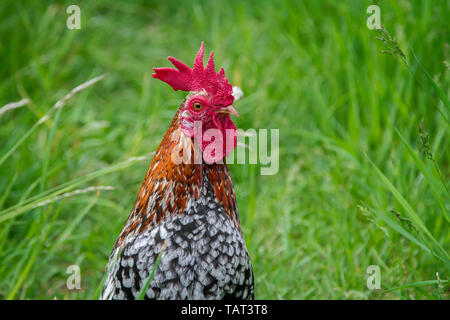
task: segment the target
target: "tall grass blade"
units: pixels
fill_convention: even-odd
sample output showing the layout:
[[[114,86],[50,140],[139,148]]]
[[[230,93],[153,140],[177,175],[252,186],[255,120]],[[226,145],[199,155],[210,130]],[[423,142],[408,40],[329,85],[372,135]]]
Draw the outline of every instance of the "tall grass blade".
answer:
[[[450,104],[449,100],[447,96],[437,83],[436,83],[428,72],[422,64],[418,58],[414,50],[412,48],[411,50],[412,56],[422,72],[424,73],[427,79],[431,84],[433,88],[439,96],[441,100],[447,109],[447,112],[449,115],[450,111]]]
[[[13,218],[29,210],[41,205],[45,201],[51,201],[51,199],[62,195],[73,190],[73,189],[81,184],[110,173],[124,169],[130,166],[135,162],[147,159],[146,157],[134,157],[119,163],[100,169],[81,177],[75,179],[56,187],[23,201],[23,202],[6,209],[0,211],[0,223]]]
[[[450,259],[448,254],[430,232],[417,214],[398,190],[389,180],[378,168],[370,159],[365,153],[364,153],[369,162],[373,167],[375,171],[385,186],[394,196],[414,223],[434,244],[438,248],[440,252],[440,256],[442,255],[441,259],[446,262]]]
[[[145,296],[147,290],[150,285],[151,282],[157,269],[160,262],[161,257],[165,249],[167,244],[167,240],[166,240],[163,245],[161,252],[159,253],[151,273],[144,284],[144,285],[141,289],[140,293],[139,294],[136,298],[136,300],[143,300]]]
[[[444,187],[443,182],[433,176],[430,171],[423,162],[417,155],[406,140],[396,128],[395,130],[397,134],[398,134],[406,148],[409,154],[412,158],[416,165],[422,173],[431,188],[431,190],[443,213],[447,221],[450,222],[449,213],[445,207],[441,198],[439,192],[446,194],[445,185]]]

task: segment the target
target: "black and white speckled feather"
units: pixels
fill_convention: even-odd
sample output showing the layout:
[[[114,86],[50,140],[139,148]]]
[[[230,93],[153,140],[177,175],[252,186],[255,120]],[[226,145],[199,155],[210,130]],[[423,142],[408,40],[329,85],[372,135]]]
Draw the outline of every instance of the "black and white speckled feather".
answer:
[[[128,237],[121,247],[116,247],[111,255],[108,267],[109,273],[102,294],[101,299],[133,299],[137,296],[153,269],[158,255],[165,245],[160,261],[146,294],[146,299],[254,299],[253,275],[252,267],[242,234],[233,221],[218,202],[206,174],[203,174],[202,195],[196,199],[190,197],[182,214],[169,216],[158,224],[145,230],[137,236]]]

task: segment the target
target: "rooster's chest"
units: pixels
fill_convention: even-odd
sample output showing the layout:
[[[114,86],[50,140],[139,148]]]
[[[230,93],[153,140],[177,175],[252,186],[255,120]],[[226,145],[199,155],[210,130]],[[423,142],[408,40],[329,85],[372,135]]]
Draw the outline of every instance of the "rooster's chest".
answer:
[[[146,292],[146,298],[155,299],[211,299],[234,298],[248,299],[253,297],[253,275],[250,261],[243,237],[231,219],[217,202],[212,193],[207,190],[200,198],[190,203],[182,214],[169,217],[156,226],[143,232],[125,245],[122,253],[115,263],[111,265],[112,269],[103,294],[105,298],[127,299],[136,297],[155,267],[158,255],[162,252],[151,282]]]

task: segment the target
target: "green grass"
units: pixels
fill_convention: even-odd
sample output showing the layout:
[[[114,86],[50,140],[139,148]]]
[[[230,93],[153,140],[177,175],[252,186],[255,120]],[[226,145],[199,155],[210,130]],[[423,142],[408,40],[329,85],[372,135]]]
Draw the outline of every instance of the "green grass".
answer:
[[[366,29],[367,9],[374,1],[283,1],[277,4],[267,1],[139,1],[131,2],[81,1],[81,30],[66,29],[66,9],[72,2],[12,1],[0,2],[0,106],[26,98],[32,102],[0,115],[0,299],[91,299],[97,297],[111,248],[129,213],[154,151],[158,146],[184,94],[151,77],[152,67],[169,66],[169,54],[190,64],[203,39],[207,50],[214,49],[216,65],[224,67],[231,83],[241,86],[246,96],[235,105],[241,116],[235,122],[239,128],[280,129],[280,171],[274,176],[260,176],[258,165],[231,165],[243,230],[253,263],[258,299],[448,299],[449,253],[449,97],[450,28],[448,23],[449,1],[375,1],[381,7],[381,23],[397,41],[407,60],[380,52],[387,49],[377,38],[381,34]],[[382,290],[369,290],[366,286],[366,268],[371,265],[380,265]],[[82,290],[69,291],[66,287],[68,265],[80,265]],[[62,108],[51,107],[79,84],[104,74],[104,78],[68,99]]]

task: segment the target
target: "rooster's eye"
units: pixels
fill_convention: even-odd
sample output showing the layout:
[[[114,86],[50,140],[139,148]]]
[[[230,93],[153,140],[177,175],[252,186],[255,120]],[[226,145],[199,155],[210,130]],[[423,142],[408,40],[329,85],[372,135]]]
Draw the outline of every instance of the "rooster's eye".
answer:
[[[193,109],[197,111],[200,111],[203,107],[203,105],[202,104],[198,102],[194,102],[192,105]]]

